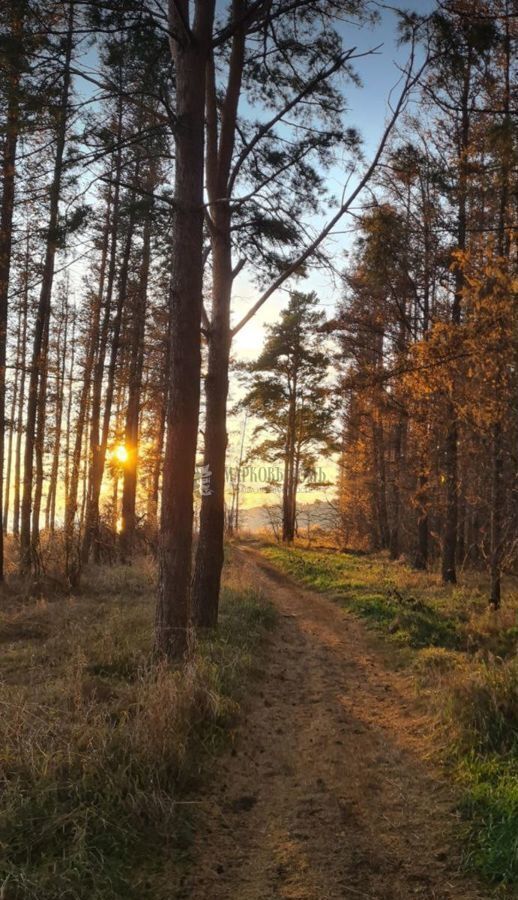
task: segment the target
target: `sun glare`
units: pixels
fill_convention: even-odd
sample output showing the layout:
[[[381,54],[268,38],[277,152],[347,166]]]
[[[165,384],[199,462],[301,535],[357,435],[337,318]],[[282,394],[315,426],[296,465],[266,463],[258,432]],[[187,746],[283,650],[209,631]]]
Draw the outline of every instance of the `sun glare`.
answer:
[[[119,463],[123,463],[127,462],[128,458],[128,451],[124,443],[116,446],[113,452],[113,456]]]

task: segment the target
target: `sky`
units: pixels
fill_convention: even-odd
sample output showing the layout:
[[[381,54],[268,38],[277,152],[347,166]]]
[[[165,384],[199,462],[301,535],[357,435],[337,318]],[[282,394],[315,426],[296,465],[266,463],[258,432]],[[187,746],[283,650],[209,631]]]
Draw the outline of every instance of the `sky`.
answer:
[[[341,29],[345,47],[356,47],[360,53],[377,47],[376,53],[357,60],[354,65],[362,83],[360,88],[350,84],[347,89],[348,111],[344,124],[357,129],[362,137],[362,145],[366,167],[374,154],[383,132],[389,110],[391,91],[396,97],[400,73],[398,66],[404,64],[408,56],[408,47],[397,45],[397,16],[391,9],[380,9],[380,22],[372,26],[343,25]],[[253,358],[262,344],[265,326],[275,319],[287,300],[287,288],[274,295],[257,315],[235,338],[234,353],[242,358]],[[332,316],[341,288],[330,275],[312,270],[305,281],[300,280],[296,286],[303,290],[316,290],[323,309]],[[334,235],[326,246],[332,251],[338,269],[354,239],[354,221],[346,216],[338,226]],[[247,276],[236,279],[233,303],[234,321],[238,321],[257,296],[256,288]],[[344,173],[337,168],[332,168],[326,176],[331,189],[340,198],[344,185]],[[402,5],[407,10],[425,14],[431,11],[435,5],[434,0],[410,0]]]

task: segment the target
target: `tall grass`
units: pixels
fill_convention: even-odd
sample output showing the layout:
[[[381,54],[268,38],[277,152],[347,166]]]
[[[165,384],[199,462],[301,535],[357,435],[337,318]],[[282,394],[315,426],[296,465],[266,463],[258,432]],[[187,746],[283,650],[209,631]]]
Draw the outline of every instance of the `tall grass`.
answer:
[[[255,591],[224,589],[221,626],[217,633],[198,643],[184,668],[150,664],[152,613],[151,571],[116,568],[93,576],[85,595],[73,599],[17,606],[1,615],[0,636],[4,648],[0,700],[2,806],[0,812],[0,883],[3,897],[30,900],[81,900],[85,898],[170,898],[180,859],[188,843],[190,826],[182,799],[198,783],[213,755],[225,741],[236,714],[245,676],[252,671],[259,643],[273,623],[273,611]]]

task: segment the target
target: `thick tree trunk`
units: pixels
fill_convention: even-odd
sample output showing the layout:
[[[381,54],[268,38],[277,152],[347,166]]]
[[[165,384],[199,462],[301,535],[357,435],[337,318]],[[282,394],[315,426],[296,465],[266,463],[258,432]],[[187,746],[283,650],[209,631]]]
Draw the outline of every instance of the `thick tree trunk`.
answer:
[[[8,312],[8,297],[12,241],[15,186],[15,169],[19,124],[19,103],[18,92],[20,77],[20,69],[14,60],[7,81],[8,98],[7,115],[3,150],[2,171],[2,201],[0,215],[0,581],[4,580],[4,542],[3,537],[4,529],[2,521],[3,505],[4,461],[6,385],[6,363]],[[12,37],[15,41],[20,41],[23,27],[23,18],[21,14],[16,15],[13,8]]]
[[[189,3],[185,0],[169,1],[170,21],[175,38],[171,41],[176,73],[176,111],[178,124],[175,134],[175,208],[172,247],[173,272],[170,299],[171,329],[171,355],[159,549],[159,582],[156,612],[156,650],[172,659],[181,658],[187,650],[189,625],[194,481],[200,395],[202,286],[203,268],[203,214],[205,83],[206,67],[209,57],[214,15],[214,0],[196,0],[193,25],[187,36],[184,32],[189,21]]]
[[[225,506],[225,469],[227,442],[226,414],[231,340],[230,327],[230,309],[233,278],[231,236],[231,213],[229,203],[229,178],[235,139],[235,131],[244,60],[245,34],[243,28],[237,27],[233,37],[229,68],[229,75],[220,117],[221,127],[218,135],[218,107],[216,96],[214,61],[211,56],[206,65],[207,173],[207,185],[210,203],[213,270],[212,315],[208,336],[209,345],[208,370],[205,387],[206,401],[206,417],[204,441],[204,471],[208,474],[201,500],[200,523],[192,592],[193,621],[199,627],[211,627],[217,624],[220,585],[224,554]],[[242,11],[239,4],[234,1],[232,11],[234,19],[239,19]]]
[[[193,622],[200,627],[213,627],[217,623],[221,573],[223,564],[224,546],[225,465],[227,444],[226,411],[228,392],[228,376],[230,345],[230,306],[232,279],[229,215],[227,209],[215,217],[215,226],[219,231],[212,241],[213,253],[213,314],[210,330],[208,368],[205,387],[206,397],[206,417],[204,433],[204,471],[208,477],[202,490],[199,535],[197,546],[192,598],[193,606]]]
[[[72,53],[74,22],[74,2],[69,5],[68,23],[61,100],[57,126],[56,147],[53,178],[50,190],[50,204],[45,258],[34,333],[28,395],[24,463],[23,492],[21,514],[20,549],[20,567],[22,572],[29,572],[32,566],[31,543],[31,514],[33,479],[34,452],[40,381],[42,374],[41,367],[44,355],[45,341],[50,316],[56,249],[56,232],[58,224],[64,149],[65,149],[69,93],[71,76],[70,66]]]

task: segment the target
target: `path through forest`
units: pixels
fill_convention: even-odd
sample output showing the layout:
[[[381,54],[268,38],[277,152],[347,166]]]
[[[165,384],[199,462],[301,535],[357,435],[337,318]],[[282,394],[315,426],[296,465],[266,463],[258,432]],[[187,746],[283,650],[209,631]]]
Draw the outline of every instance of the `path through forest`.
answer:
[[[459,873],[459,847],[454,835],[457,824],[451,792],[429,758],[433,724],[419,703],[409,676],[389,669],[364,627],[328,599],[301,588],[270,566],[255,550],[246,547],[232,551],[240,557],[243,581],[261,586],[280,611],[280,623],[266,652],[265,671],[240,721],[233,751],[222,758],[212,793],[204,797],[193,868],[179,896],[196,900],[358,900],[403,900],[420,897],[430,900],[481,900],[489,894]]]

